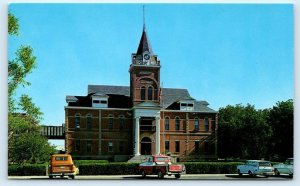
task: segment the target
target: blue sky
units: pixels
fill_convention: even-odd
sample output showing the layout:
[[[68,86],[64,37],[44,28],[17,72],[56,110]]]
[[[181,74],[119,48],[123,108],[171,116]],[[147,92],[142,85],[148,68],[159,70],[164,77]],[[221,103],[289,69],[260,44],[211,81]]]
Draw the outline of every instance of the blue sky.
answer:
[[[216,110],[227,105],[244,104],[250,103],[259,108],[270,108],[278,101],[283,101],[294,97],[294,66],[293,9],[292,5],[274,4],[275,5],[254,4],[250,5],[242,4],[147,4],[145,13],[147,32],[154,52],[161,59],[161,79],[165,88],[186,88],[195,99],[208,101],[211,108]],[[129,75],[128,71],[131,60],[131,54],[136,52],[142,32],[143,21],[142,10],[142,4],[29,4],[10,4],[9,11],[19,18],[20,30],[20,36],[8,38],[8,59],[13,59],[14,53],[20,45],[29,45],[33,47],[34,53],[37,58],[37,68],[26,79],[32,83],[31,87],[20,88],[18,94],[24,93],[29,94],[44,114],[43,124],[59,125],[64,122],[65,95],[87,95],[87,85],[129,85]]]

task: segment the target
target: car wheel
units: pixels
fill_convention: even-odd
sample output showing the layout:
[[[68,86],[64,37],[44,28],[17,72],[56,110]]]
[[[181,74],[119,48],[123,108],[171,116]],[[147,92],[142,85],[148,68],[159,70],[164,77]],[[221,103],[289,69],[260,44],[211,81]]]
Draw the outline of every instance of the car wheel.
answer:
[[[182,176],[179,174],[175,174],[175,178],[178,179]]]
[[[69,178],[74,179],[75,179],[75,176],[74,175],[70,175]]]
[[[255,177],[255,173],[254,175],[249,169],[248,173],[251,177]]]
[[[242,176],[242,174],[238,168],[238,175],[241,176]]]
[[[49,176],[50,179],[53,179],[53,176]]]
[[[157,173],[159,179],[163,179],[164,177],[164,175],[159,169]]]
[[[277,168],[276,170],[275,168],[274,172],[276,176],[280,176],[280,173]]]
[[[146,176],[146,174],[144,170],[141,171],[142,178],[145,178]]]

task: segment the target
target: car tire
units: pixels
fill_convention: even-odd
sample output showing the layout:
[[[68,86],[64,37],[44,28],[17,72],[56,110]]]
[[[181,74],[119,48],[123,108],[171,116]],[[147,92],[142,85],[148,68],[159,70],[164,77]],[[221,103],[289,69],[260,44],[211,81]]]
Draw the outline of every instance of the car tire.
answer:
[[[175,178],[178,179],[182,176],[179,174],[175,174]]]
[[[53,179],[53,176],[49,176],[50,179]]]
[[[280,173],[277,168],[276,170],[275,168],[274,172],[276,176],[280,176]]]
[[[251,177],[255,177],[257,175],[253,174],[249,169],[248,173]]]
[[[164,177],[164,175],[161,170],[158,170],[157,174],[159,179],[163,179]]]
[[[237,170],[239,176],[242,176],[243,175],[238,168],[238,172]]]
[[[74,179],[75,179],[75,176],[74,175],[70,175],[69,178]]]
[[[146,176],[146,174],[144,170],[141,171],[142,178],[145,178]]]

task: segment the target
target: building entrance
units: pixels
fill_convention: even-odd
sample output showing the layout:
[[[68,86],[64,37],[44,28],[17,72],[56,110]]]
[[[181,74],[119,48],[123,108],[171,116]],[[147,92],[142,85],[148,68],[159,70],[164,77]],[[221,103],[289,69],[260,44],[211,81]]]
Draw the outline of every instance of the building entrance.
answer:
[[[141,141],[141,155],[150,155],[152,154],[151,149],[152,143],[150,138],[148,137],[144,137]]]

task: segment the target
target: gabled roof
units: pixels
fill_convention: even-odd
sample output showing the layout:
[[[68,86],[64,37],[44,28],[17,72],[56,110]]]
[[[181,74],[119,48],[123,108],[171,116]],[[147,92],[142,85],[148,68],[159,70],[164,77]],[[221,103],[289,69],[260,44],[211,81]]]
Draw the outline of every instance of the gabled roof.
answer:
[[[152,54],[153,54],[153,53],[150,43],[149,39],[148,39],[145,26],[144,26],[142,35],[140,41],[137,52],[136,54],[139,55],[143,54],[143,52],[147,51]]]
[[[69,106],[91,106],[91,101],[90,96],[97,94],[103,94],[109,96],[109,107],[114,108],[130,108],[132,107],[130,95],[130,86],[122,86],[100,85],[88,85],[88,96],[67,96],[65,100],[74,101],[69,103]],[[194,100],[189,93],[187,89],[169,88],[163,88],[162,93],[160,106],[165,109],[173,109],[172,105],[176,104],[180,100],[184,100],[188,99],[190,100]],[[208,103],[205,101],[196,101],[195,99],[194,104],[194,111],[205,112],[211,112],[215,113],[217,112],[208,107]]]
[[[94,93],[109,94],[121,95],[130,96],[130,90],[129,86],[118,86],[102,85],[88,85],[88,94]]]

